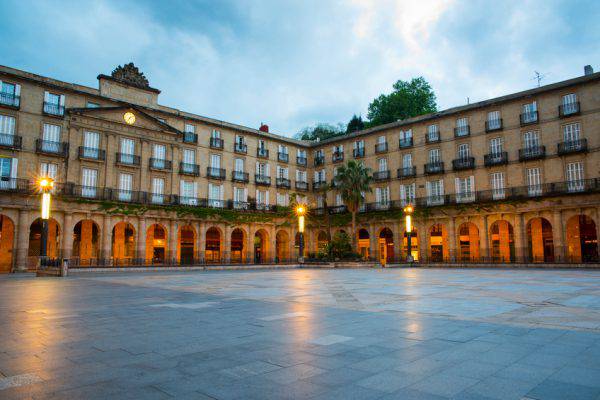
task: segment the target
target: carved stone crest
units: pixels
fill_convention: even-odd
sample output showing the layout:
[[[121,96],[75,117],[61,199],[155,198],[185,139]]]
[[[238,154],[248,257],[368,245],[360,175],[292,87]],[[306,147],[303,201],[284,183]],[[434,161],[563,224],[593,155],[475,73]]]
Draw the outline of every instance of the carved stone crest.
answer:
[[[112,71],[111,77],[117,81],[133,86],[146,89],[150,89],[149,82],[143,73],[131,62],[122,66],[119,66]]]

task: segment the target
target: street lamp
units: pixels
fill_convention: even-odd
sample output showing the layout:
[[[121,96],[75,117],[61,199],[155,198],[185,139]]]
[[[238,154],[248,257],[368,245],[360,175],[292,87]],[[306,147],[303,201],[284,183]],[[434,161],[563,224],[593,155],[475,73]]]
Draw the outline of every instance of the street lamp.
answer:
[[[41,203],[41,212],[42,228],[40,244],[40,255],[44,260],[47,256],[48,227],[50,217],[51,195],[51,191],[54,185],[53,179],[48,177],[43,177],[38,180],[38,185],[39,189],[42,194]]]
[[[405,216],[405,223],[407,239],[407,262],[413,262],[414,260],[412,254],[411,248],[412,224],[412,214],[414,210],[413,205],[409,204],[403,209]]]
[[[307,210],[307,206],[303,204],[297,204],[295,211],[298,218],[299,243],[299,261],[301,264],[304,260],[304,237],[305,219],[305,215]]]

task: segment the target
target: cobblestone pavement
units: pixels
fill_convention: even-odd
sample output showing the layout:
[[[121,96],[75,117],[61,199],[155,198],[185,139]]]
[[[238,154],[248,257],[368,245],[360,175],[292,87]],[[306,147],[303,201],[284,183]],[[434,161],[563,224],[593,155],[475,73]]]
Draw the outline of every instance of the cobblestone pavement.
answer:
[[[60,279],[13,275],[0,277],[0,399],[170,399],[558,399],[600,399],[600,271],[418,269],[370,270],[298,270],[177,272],[82,275]]]

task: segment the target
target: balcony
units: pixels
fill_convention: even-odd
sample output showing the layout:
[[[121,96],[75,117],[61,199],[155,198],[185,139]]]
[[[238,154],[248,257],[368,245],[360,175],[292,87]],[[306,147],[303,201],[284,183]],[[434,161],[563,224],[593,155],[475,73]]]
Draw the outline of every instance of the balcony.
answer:
[[[454,137],[457,138],[470,136],[470,125],[466,125],[464,126],[459,126],[454,128]]]
[[[373,173],[373,179],[376,181],[382,181],[389,180],[390,178],[390,172],[389,170],[386,170],[382,171],[377,171]]]
[[[170,171],[172,168],[172,162],[169,160],[167,160],[159,158],[150,158],[149,161],[149,168],[150,170],[163,171]]]
[[[47,115],[54,116],[63,117],[64,115],[65,107],[57,104],[44,102],[43,107],[43,113]]]
[[[270,186],[271,184],[271,180],[270,176],[258,174],[255,174],[255,184],[257,185],[266,186]]]
[[[108,194],[108,200],[124,202],[141,203],[145,202],[146,194],[145,192],[136,191],[123,189],[111,189]]]
[[[346,213],[347,211],[347,207],[344,205],[338,205],[336,206],[328,207],[329,214],[339,214]]]
[[[198,135],[192,132],[184,132],[183,135],[183,142],[185,143],[189,143],[194,144],[198,143]]]
[[[269,150],[265,148],[259,147],[257,149],[257,157],[262,158],[269,158]]]
[[[26,179],[22,179],[6,177],[0,177],[0,192],[6,192],[27,193],[31,193],[30,182]]]
[[[309,190],[308,189],[308,183],[304,181],[297,181],[296,180],[295,185],[296,190],[305,191]]]
[[[224,146],[224,143],[222,139],[217,137],[211,137],[209,142],[210,148],[214,149],[218,149],[222,150]]]
[[[413,138],[411,137],[407,137],[409,138],[400,138],[399,141],[399,148],[402,149],[409,148],[413,146]]]
[[[364,147],[359,147],[354,149],[353,150],[353,156],[356,160],[356,158],[361,158],[365,156],[365,151]]]
[[[20,96],[18,96],[12,93],[8,93],[0,92],[0,105],[16,109],[19,109],[20,105]]]
[[[453,170],[455,171],[466,170],[475,168],[475,158],[473,157],[465,157],[463,158],[459,158],[452,161]]]
[[[534,111],[532,112],[524,113],[520,114],[520,125],[523,126],[538,123],[538,111]]]
[[[416,176],[416,166],[411,166],[413,167],[398,168],[397,172],[398,178],[402,179],[407,178],[411,178]]]
[[[182,162],[180,162],[179,169],[179,174],[183,175],[194,176],[200,176],[199,165],[197,164]]]
[[[68,152],[69,144],[65,142],[57,142],[39,139],[36,139],[36,153],[41,154],[52,155],[62,157],[68,157]]]
[[[438,131],[434,134],[429,134],[429,132],[426,136],[426,144],[430,144],[437,143],[441,142],[441,138]]]
[[[226,170],[221,168],[207,167],[207,177],[212,179],[223,180],[226,178]]]
[[[382,143],[377,143],[375,146],[375,153],[377,154],[384,153],[388,151],[388,143],[386,142],[380,142]]]
[[[424,168],[425,174],[430,174],[428,175],[435,174],[439,174],[444,172],[444,163],[439,161],[437,162],[430,162],[424,165]]]
[[[315,156],[314,161],[314,165],[316,166],[320,166],[324,164],[324,156]]]
[[[488,133],[502,130],[503,128],[503,121],[500,117],[500,119],[491,120],[487,120],[485,123],[485,129],[486,133]]]
[[[580,103],[578,102],[572,102],[574,103],[569,103],[563,104],[558,107],[559,115],[560,118],[564,118],[580,114]]]
[[[140,156],[124,153],[116,153],[116,163],[121,165],[132,166],[139,166],[140,164]]]
[[[583,138],[585,139],[581,139],[570,141],[558,143],[557,151],[559,155],[563,155],[579,153],[587,152],[588,148],[587,143],[587,139]]]
[[[279,188],[290,189],[291,187],[291,183],[290,179],[284,178],[276,178],[276,187]]]
[[[500,165],[507,165],[508,163],[508,157],[507,152],[499,152],[497,153],[491,153],[484,155],[484,164],[486,167],[490,167]]]
[[[313,190],[317,190],[321,189],[326,186],[327,186],[327,182],[325,181],[314,181],[313,184]]]
[[[78,158],[81,160],[86,160],[105,161],[105,151],[97,148],[80,146],[78,149]]]
[[[546,152],[545,146],[532,146],[527,148],[519,149],[519,161],[527,161],[539,159],[545,158]]]
[[[23,137],[9,134],[0,134],[0,148],[2,148],[14,150],[20,150],[22,147],[22,138]]]
[[[235,142],[234,145],[234,152],[236,153],[243,154],[247,154],[247,146],[245,143]]]
[[[288,153],[278,152],[278,156],[277,158],[279,162],[289,163],[289,155]]]
[[[244,172],[242,171],[238,171],[234,170],[233,172],[232,170],[232,178],[231,178],[233,182],[248,183],[249,181],[249,173]]]
[[[333,152],[332,157],[332,162],[334,162],[334,163],[343,161],[344,157],[344,154],[345,153],[337,151],[339,152]]]
[[[305,157],[297,156],[297,165],[303,166],[307,166],[307,158]]]

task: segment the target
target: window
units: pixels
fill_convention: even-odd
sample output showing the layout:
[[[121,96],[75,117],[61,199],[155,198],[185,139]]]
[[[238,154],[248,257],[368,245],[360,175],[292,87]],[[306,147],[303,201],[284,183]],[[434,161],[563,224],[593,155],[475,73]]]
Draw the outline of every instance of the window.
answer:
[[[154,143],[152,153],[153,151],[153,159],[154,157],[153,166],[155,168],[164,169],[166,166],[165,159],[166,161],[166,146],[164,145],[159,144],[155,144]]]
[[[288,168],[284,168],[279,166],[277,166],[277,178],[286,179],[288,179],[289,176],[289,172]]]
[[[388,208],[390,204],[389,187],[384,187],[380,188],[376,188],[375,192],[376,196],[376,207],[379,209],[384,209]]]
[[[381,158],[378,160],[379,172],[384,172],[388,171],[388,167],[387,158]]]
[[[570,143],[574,143],[579,141],[580,137],[580,124],[578,123],[573,123],[571,124],[567,124],[563,126],[563,138],[564,142]]]
[[[100,136],[99,133],[86,131],[84,134],[84,138],[83,142],[84,150],[88,150],[92,152],[87,156],[93,156],[97,158],[98,154]]]
[[[240,158],[236,158],[234,161],[234,171],[243,173],[245,171],[244,164],[244,159]]]
[[[583,191],[585,187],[583,163],[581,162],[573,162],[567,164],[566,173],[568,191],[571,192]]]
[[[64,115],[65,96],[48,92],[44,92],[44,100],[43,111],[48,114],[57,115]]]
[[[539,146],[539,135],[537,131],[529,131],[524,133],[524,145],[525,149],[537,149]]]
[[[100,108],[100,105],[97,103],[92,102],[88,101],[86,105],[87,108]]]
[[[302,182],[306,183],[307,181],[307,175],[306,171],[300,170],[296,170],[296,181],[298,182]]]
[[[133,175],[124,173],[121,173],[119,177],[119,189],[118,196],[119,200],[124,201],[131,201],[132,197],[132,191]]]
[[[431,181],[426,182],[427,198],[427,205],[439,205],[444,203],[444,197],[443,180],[437,180]]]
[[[537,196],[542,194],[542,189],[540,173],[540,169],[536,167],[537,168],[531,168],[527,169],[527,176],[528,194],[531,196]]]
[[[410,154],[404,154],[402,158],[402,165],[404,169],[411,169],[412,167],[412,154],[408,153]]]
[[[487,126],[488,130],[500,129],[501,128],[501,124],[500,111],[491,111],[493,112],[488,112],[487,117]]]
[[[322,195],[318,195],[316,198],[317,209],[318,208],[323,208],[324,206],[324,197]]]
[[[465,136],[469,134],[469,129],[468,118],[464,117],[456,120],[456,128],[455,133],[456,131],[456,136]]]
[[[288,195],[283,193],[277,193],[276,196],[277,205],[280,206],[284,207],[288,205]]]
[[[270,165],[266,163],[257,162],[256,167],[256,174],[262,177],[266,177],[270,176]]]
[[[315,152],[315,158],[322,158],[323,156],[323,151],[324,150],[320,149],[316,151]]]
[[[264,140],[260,139],[258,141],[258,148],[262,150],[266,149],[266,142]]]
[[[562,101],[563,115],[567,115],[572,114],[578,112],[577,95],[575,94],[568,94],[563,96],[562,97]]]
[[[195,126],[191,124],[187,124],[186,122],[184,129],[184,132],[189,133],[195,133]]]
[[[164,202],[164,194],[165,180],[162,178],[153,178],[152,181],[152,188],[151,201],[152,203],[161,204]]]
[[[215,170],[219,170],[221,167],[221,156],[218,154],[211,154],[211,168],[213,169],[215,173],[217,173],[219,172]]]
[[[429,125],[428,128],[427,133],[427,137],[428,141],[433,142],[439,140],[439,130],[438,125],[434,125],[436,124],[432,125]]]
[[[536,122],[537,120],[537,104],[534,100],[534,102],[525,104],[522,107],[522,121],[523,123],[527,123]]]
[[[455,178],[456,202],[470,202],[475,201],[474,176],[470,176],[463,178]]]
[[[83,197],[87,197],[92,198],[96,197],[97,178],[98,172],[97,170],[93,169],[86,168],[82,168],[82,191],[81,193]]]
[[[21,88],[20,85],[7,82],[0,81],[0,104],[4,104],[6,105],[19,107],[20,103],[20,92]]]
[[[386,136],[379,136],[377,142],[377,143],[381,145],[385,145],[386,141]]]
[[[288,147],[280,144],[279,146],[278,144],[278,152],[287,155],[288,153]]]
[[[269,192],[265,190],[257,190],[256,193],[256,208],[259,209],[266,209],[269,204]]]
[[[469,146],[469,145],[465,143],[459,145],[457,155],[458,153],[458,158],[462,160],[468,159],[470,155]]]
[[[315,183],[325,182],[326,180],[326,173],[325,169],[320,169],[322,170],[315,171],[314,174],[314,179]]]
[[[337,193],[335,199],[335,205],[339,207],[344,206],[343,198],[341,194],[339,193]]]
[[[414,204],[416,196],[416,185],[417,184],[414,183],[406,185],[401,185],[400,188],[400,198],[402,206],[406,206],[408,204]]]
[[[300,158],[306,158],[306,152],[307,151],[298,149],[297,152],[297,157]]]
[[[43,138],[42,147],[42,151],[55,153],[59,153],[61,149],[60,143],[61,133],[61,127],[56,125],[48,124],[43,124],[43,133],[42,140]]]
[[[196,163],[195,158],[196,154],[195,150],[191,149],[184,149],[183,154],[183,162],[187,164],[194,164]]]
[[[128,164],[134,164],[134,159],[135,143],[133,139],[125,138],[121,138],[120,148],[121,150],[120,162]]]
[[[440,149],[433,149],[429,150],[429,162],[432,163],[439,163],[441,160],[440,153]]]
[[[490,154],[494,155],[495,156],[499,156],[503,151],[503,141],[502,137],[495,137],[497,138],[492,138],[490,141]]]
[[[44,177],[48,177],[51,178],[56,181],[57,179],[58,164],[42,162],[40,165],[40,176]]]
[[[234,187],[233,192],[234,208],[241,209],[243,209],[247,208],[247,188]]]
[[[412,140],[413,135],[412,134],[412,129],[407,129],[409,130],[404,130],[400,131],[400,140],[408,141]]]
[[[15,118],[11,116],[0,115],[0,145],[13,146],[14,142],[15,124]]]
[[[505,187],[504,172],[497,172],[490,175],[490,181],[492,189],[492,196],[494,200],[500,199],[504,199],[505,195]]]
[[[362,140],[354,142],[354,144],[355,148],[360,149],[364,149],[364,142],[365,141]]]
[[[208,205],[211,207],[215,207],[220,208],[224,206],[223,197],[223,185],[216,185],[209,182],[208,189]]]
[[[18,158],[0,157],[0,189],[4,189],[3,190],[16,188],[17,180],[17,172]]]
[[[197,198],[197,183],[192,181],[180,180],[180,203],[188,205],[198,205]],[[209,193],[210,196],[210,190]]]

